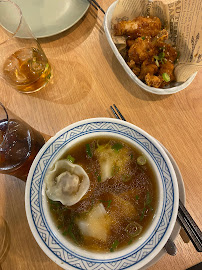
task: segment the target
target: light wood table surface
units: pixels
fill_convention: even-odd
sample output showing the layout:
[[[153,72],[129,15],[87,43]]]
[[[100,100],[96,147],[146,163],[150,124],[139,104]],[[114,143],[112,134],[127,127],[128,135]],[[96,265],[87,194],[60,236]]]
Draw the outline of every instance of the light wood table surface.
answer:
[[[21,94],[0,80],[0,100],[9,109],[39,131],[52,136],[61,129],[70,124],[83,119],[97,117],[113,117],[109,108],[114,102],[124,115],[127,120],[143,129],[162,143],[173,156],[179,167],[184,180],[186,192],[186,206],[198,225],[202,228],[202,127],[202,71],[198,73],[191,85],[184,90],[175,94],[166,96],[160,96],[148,93],[142,90],[131,81],[114,55],[107,41],[102,25],[104,15],[90,7],[87,13],[75,26],[61,34],[40,41],[45,52],[52,65],[53,71],[53,80],[43,90],[33,94]],[[2,270],[57,270],[61,269],[45,255],[36,242],[29,228],[25,212],[24,200],[25,188],[25,182],[13,177],[0,174],[0,214],[7,220],[11,233],[11,246],[7,257],[2,266]],[[176,256],[172,257],[166,254],[163,258],[150,268],[150,270],[183,270],[202,261],[202,255],[196,251],[191,242],[185,243],[179,235],[176,240],[176,244],[178,251]],[[106,10],[113,0],[99,0],[100,5]]]

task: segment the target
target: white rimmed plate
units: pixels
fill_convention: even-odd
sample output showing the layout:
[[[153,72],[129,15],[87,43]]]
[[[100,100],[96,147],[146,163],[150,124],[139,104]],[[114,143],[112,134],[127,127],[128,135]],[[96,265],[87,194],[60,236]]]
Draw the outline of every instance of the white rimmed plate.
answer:
[[[88,0],[12,0],[20,7],[25,18],[32,31],[37,38],[42,38],[52,36],[62,32],[68,29],[78,22],[84,15],[88,9],[89,5]]]
[[[39,152],[32,165],[27,179],[25,199],[26,213],[31,230],[36,240],[44,252],[55,262],[64,269],[84,269],[88,270],[95,269],[103,270],[114,269],[138,269],[148,264],[161,251],[171,234],[175,224],[178,209],[179,195],[178,186],[175,172],[170,160],[161,146],[154,138],[139,128],[127,122],[115,119],[107,118],[97,118],[80,121],[65,128],[59,132],[46,143]],[[120,251],[108,254],[93,254],[74,247],[62,240],[54,230],[47,215],[46,210],[44,183],[44,177],[49,165],[62,148],[73,142],[78,138],[94,134],[97,135],[104,133],[110,135],[119,135],[128,140],[132,141],[146,152],[158,169],[158,174],[160,175],[163,195],[162,198],[160,211],[157,216],[153,225],[151,233],[146,235],[140,247],[136,247],[132,245],[128,248]]]
[[[143,89],[149,92],[160,95],[167,95],[175,93],[180,91],[184,89],[190,85],[190,84],[194,79],[197,73],[196,71],[187,81],[186,81],[182,83],[176,83],[176,86],[169,88],[164,88],[166,89],[161,88],[157,88],[151,87],[147,85],[140,80],[138,78],[132,71],[127,64],[119,52],[111,37],[111,20],[114,8],[115,8],[117,1],[115,1],[108,9],[105,15],[104,20],[104,28],[107,39],[112,50],[118,60],[130,78],[139,86]]]

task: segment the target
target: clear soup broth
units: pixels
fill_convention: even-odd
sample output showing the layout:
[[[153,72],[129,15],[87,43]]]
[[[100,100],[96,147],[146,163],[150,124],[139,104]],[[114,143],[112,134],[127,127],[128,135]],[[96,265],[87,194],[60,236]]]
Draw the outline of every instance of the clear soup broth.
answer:
[[[79,202],[71,206],[66,206],[59,202],[48,199],[48,203],[53,221],[62,235],[80,247],[93,252],[113,252],[124,248],[133,243],[142,236],[151,223],[155,213],[158,201],[158,190],[156,176],[150,163],[140,150],[136,148],[127,142],[109,136],[92,138],[85,140],[67,150],[61,159],[67,159],[76,164],[80,165],[88,174],[90,181],[90,186],[87,192]],[[102,178],[103,170],[103,166],[103,161],[105,169],[110,170],[107,178],[104,182]]]

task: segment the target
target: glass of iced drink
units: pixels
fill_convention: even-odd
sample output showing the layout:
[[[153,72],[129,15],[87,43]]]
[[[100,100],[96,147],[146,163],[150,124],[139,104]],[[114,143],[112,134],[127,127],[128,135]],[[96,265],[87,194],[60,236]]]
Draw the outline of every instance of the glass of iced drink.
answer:
[[[11,175],[26,181],[27,176],[32,163],[34,159],[38,152],[44,144],[45,140],[41,133],[40,133],[4,107],[4,105],[0,103],[0,173]]]
[[[18,5],[9,0],[0,0],[0,75],[5,81],[11,85],[16,89],[21,92],[26,93],[31,93],[39,90],[47,84],[51,77],[51,68],[48,60],[45,54],[37,40],[34,36],[26,22]]]

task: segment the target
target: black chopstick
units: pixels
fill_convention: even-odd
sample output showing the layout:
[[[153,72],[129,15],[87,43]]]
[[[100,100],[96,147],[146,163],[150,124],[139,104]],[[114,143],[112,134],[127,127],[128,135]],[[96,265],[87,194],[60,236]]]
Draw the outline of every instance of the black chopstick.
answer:
[[[181,201],[180,199],[179,201],[179,206],[177,218],[181,225],[182,226],[192,242],[197,251],[200,252],[202,251],[202,233],[201,231],[189,213]],[[121,113],[115,104],[113,104],[114,108],[111,105],[110,107],[113,113],[117,119],[121,119],[125,121],[127,121],[126,120]]]
[[[93,7],[97,10],[98,10],[97,6],[90,0],[88,0]]]
[[[116,106],[117,105],[113,104],[114,108],[111,106],[110,107],[116,118],[119,119],[126,121],[126,120],[119,110]]]
[[[198,252],[202,252],[202,233],[201,231],[189,213],[181,201],[179,199],[179,201],[178,220],[182,226],[192,242]]]
[[[105,12],[97,2],[98,1],[92,0],[88,0],[93,7],[97,10],[98,10],[98,7],[103,13],[104,15],[105,13]]]

